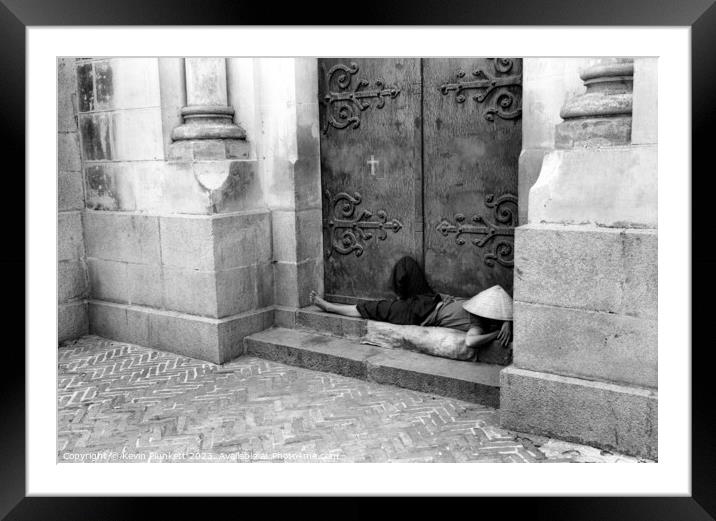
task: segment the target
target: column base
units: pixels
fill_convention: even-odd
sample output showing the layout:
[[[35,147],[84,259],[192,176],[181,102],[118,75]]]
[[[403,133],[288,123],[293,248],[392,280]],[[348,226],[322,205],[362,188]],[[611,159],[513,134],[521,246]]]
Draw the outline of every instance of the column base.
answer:
[[[219,319],[168,311],[147,307],[113,303],[105,301],[89,300],[90,333],[110,339],[149,347],[219,364],[230,361],[241,354],[243,347],[243,337],[267,329],[273,325],[274,313],[273,306]]]
[[[658,422],[658,392],[650,389],[582,379],[522,369],[511,366],[502,371],[500,377],[500,422],[504,428],[547,436],[656,460],[658,456],[657,426]]]

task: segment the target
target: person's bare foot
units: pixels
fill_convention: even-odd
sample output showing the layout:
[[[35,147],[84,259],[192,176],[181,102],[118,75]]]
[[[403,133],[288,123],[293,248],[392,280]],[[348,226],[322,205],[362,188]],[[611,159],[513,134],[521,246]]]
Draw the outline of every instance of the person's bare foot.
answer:
[[[320,309],[325,310],[325,305],[326,301],[321,297],[318,294],[315,290],[312,290],[309,295],[310,301],[315,305],[319,307]]]

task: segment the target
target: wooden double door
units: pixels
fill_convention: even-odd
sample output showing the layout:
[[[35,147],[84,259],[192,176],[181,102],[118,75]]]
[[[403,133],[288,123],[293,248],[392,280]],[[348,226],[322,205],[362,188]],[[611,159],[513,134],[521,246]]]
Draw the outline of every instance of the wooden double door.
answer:
[[[517,224],[517,177],[521,140],[521,99],[522,59],[508,58],[332,58],[319,60],[319,94],[321,125],[321,163],[325,272],[325,293],[334,300],[346,302],[391,295],[390,274],[394,263],[405,254],[415,257],[423,266],[431,286],[439,292],[468,297],[497,283],[512,293],[514,254],[514,228]]]

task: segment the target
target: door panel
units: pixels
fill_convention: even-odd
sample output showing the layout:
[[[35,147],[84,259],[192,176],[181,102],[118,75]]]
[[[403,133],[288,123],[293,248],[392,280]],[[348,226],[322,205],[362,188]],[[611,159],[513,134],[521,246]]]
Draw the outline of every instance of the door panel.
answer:
[[[521,148],[521,59],[440,58],[423,60],[424,160],[425,266],[428,279],[436,291],[467,297],[498,283],[511,294],[513,283],[513,229],[517,224],[517,183],[518,161]]]
[[[419,59],[387,59],[333,58],[319,60],[319,92],[321,124],[321,175],[322,179],[325,269],[325,293],[337,301],[351,301],[355,297],[372,298],[391,295],[389,280],[392,267],[402,255],[422,256],[421,103]]]
[[[325,293],[333,300],[346,302],[393,295],[389,284],[391,268],[402,255],[411,255],[424,265],[428,279],[435,290],[458,296],[470,296],[497,283],[512,292],[514,228],[517,224],[517,175],[521,141],[521,59],[494,59],[478,58],[392,59],[337,58],[319,60],[319,94],[321,124],[321,164],[325,260]]]

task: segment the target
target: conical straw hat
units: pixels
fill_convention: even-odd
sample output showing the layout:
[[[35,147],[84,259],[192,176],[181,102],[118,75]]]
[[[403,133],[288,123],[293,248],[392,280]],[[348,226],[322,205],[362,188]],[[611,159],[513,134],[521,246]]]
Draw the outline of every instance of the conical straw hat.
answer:
[[[470,313],[486,318],[498,320],[513,320],[513,306],[512,299],[506,291],[499,285],[494,286],[479,293],[463,304],[463,308]]]

